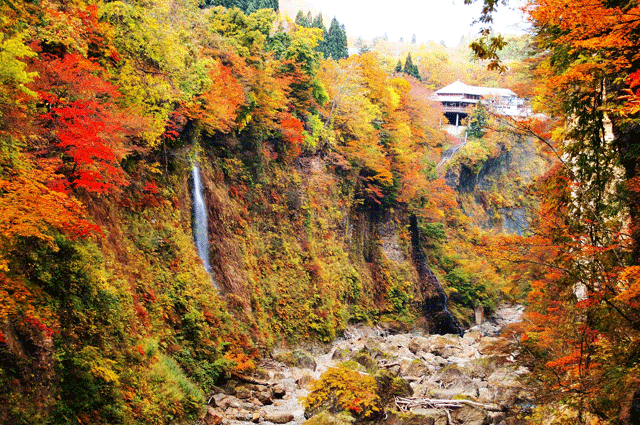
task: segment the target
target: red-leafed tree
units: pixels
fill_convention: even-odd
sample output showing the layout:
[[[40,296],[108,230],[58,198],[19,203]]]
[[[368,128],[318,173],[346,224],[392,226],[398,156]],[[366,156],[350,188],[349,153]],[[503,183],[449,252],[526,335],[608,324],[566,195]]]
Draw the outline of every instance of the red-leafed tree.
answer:
[[[130,121],[116,103],[119,95],[117,89],[107,81],[106,71],[98,64],[78,54],[70,54],[60,58],[44,54],[34,65],[39,74],[33,86],[41,99],[43,112],[39,118],[42,139],[45,143],[38,145],[37,153],[47,157],[57,156],[60,161],[59,171],[66,176],[68,185],[73,188],[82,189],[94,194],[114,193],[127,184],[126,176],[119,163],[128,152],[127,139],[132,130],[125,125]]]

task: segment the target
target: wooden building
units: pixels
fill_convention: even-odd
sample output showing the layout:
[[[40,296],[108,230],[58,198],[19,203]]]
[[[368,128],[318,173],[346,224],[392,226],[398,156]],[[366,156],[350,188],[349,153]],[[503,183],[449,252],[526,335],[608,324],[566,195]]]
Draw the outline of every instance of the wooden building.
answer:
[[[521,116],[527,114],[523,99],[519,98],[516,93],[509,89],[474,86],[467,85],[458,80],[457,81],[435,92],[435,98],[443,104],[445,114],[449,120],[450,124],[458,126],[461,120],[467,117],[471,109],[480,101],[491,112],[499,115],[514,116]]]

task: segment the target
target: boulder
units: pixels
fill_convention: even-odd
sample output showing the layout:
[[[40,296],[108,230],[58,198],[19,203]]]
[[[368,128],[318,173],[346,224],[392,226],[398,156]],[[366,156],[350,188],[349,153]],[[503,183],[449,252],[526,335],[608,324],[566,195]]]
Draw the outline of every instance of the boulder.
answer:
[[[474,344],[479,342],[482,338],[482,334],[478,331],[476,331],[470,330],[465,333],[463,339],[470,341],[471,341],[470,344]]]
[[[264,417],[265,421],[272,422],[278,424],[284,424],[290,422],[294,420],[294,416],[291,412],[274,411],[271,412],[267,412]]]
[[[210,402],[211,406],[218,407],[224,409],[228,406],[226,405],[222,405],[223,401],[227,396],[227,395],[223,393],[219,393],[214,395]]]
[[[369,354],[365,351],[360,351],[353,356],[352,359],[353,360],[362,366],[367,370],[373,370],[377,369],[377,362],[371,358]]]
[[[247,410],[243,409],[241,409],[236,413],[235,418],[236,420],[241,421],[248,422],[252,421],[253,418],[253,414]]]
[[[395,376],[388,371],[384,370],[376,372],[375,379],[378,389],[377,393],[380,395],[383,405],[393,400],[395,396],[404,397],[408,397],[413,395],[413,389],[407,380]]]
[[[456,335],[439,335],[431,340],[431,344],[429,348],[429,352],[446,359],[446,358],[457,355],[462,352],[462,348],[460,344],[460,338]]]
[[[419,417],[427,418],[431,418],[433,421],[433,425],[448,425],[448,419],[445,413],[440,409],[435,409],[417,408],[410,411]]]
[[[384,422],[385,425],[435,425],[435,420],[434,416],[430,416],[418,414],[414,412],[405,412],[407,413],[394,412],[392,411],[387,413],[387,418]]]
[[[257,397],[260,402],[264,405],[269,405],[273,404],[273,396],[271,392],[272,391],[265,391],[258,393]]]
[[[468,425],[484,425],[488,423],[488,416],[484,410],[478,409],[468,406],[464,406],[452,412],[452,419],[457,423]]]
[[[507,355],[513,353],[515,346],[507,340],[503,338],[493,337],[483,337],[480,341],[478,348],[479,353],[483,355],[502,354]]]
[[[274,353],[272,356],[274,360],[281,362],[291,367],[296,367],[309,369],[313,370],[317,367],[314,357],[302,350],[296,350],[292,351],[283,351],[278,353]]]
[[[435,371],[435,367],[428,365],[424,360],[420,359],[411,360],[404,360],[400,362],[401,371],[401,375],[406,376],[413,376],[420,377],[432,375]]]
[[[223,414],[219,411],[215,409],[211,406],[208,406],[205,415],[202,419],[202,425],[218,425],[222,423],[224,418]]]
[[[337,361],[344,361],[348,359],[351,353],[349,350],[342,348],[336,348],[333,353],[331,359]]]
[[[343,413],[337,414],[331,414],[326,411],[324,411],[313,416],[303,424],[306,425],[352,425],[355,420],[351,415]]]
[[[247,388],[245,387],[237,387],[235,390],[235,394],[236,398],[243,400],[250,399],[252,395],[251,391]]]
[[[304,374],[296,382],[298,387],[306,389],[309,389],[311,385],[315,380],[312,376],[308,374]]]
[[[279,384],[274,385],[271,390],[274,398],[282,398],[284,397],[286,393],[286,389],[285,388],[282,384],[278,383]]]

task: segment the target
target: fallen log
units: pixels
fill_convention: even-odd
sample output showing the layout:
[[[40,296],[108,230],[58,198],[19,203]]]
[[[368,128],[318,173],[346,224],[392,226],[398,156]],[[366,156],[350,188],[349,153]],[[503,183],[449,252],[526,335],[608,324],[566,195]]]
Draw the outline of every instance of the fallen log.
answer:
[[[267,381],[245,375],[239,373],[234,371],[231,371],[231,375],[237,379],[238,379],[245,382],[258,385],[267,386],[267,387],[273,385],[273,384]]]
[[[447,410],[460,408],[465,405],[476,408],[486,409],[487,411],[500,412],[505,410],[496,404],[485,404],[463,399],[457,400],[420,398],[414,397],[409,398],[399,397],[395,397],[395,403],[398,408],[403,411],[418,407],[427,408],[445,409]]]

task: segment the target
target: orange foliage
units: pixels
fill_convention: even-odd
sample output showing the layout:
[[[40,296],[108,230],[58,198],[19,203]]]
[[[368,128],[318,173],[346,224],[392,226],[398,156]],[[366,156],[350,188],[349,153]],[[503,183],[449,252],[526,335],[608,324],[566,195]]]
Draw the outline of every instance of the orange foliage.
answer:
[[[209,77],[211,80],[211,86],[202,94],[185,103],[185,115],[192,119],[200,122],[208,132],[212,133],[218,131],[226,133],[234,128],[239,108],[245,101],[245,95],[242,85],[234,75],[232,69],[222,64],[221,59],[215,59],[212,64],[209,73]]]
[[[0,190],[4,194],[0,200],[0,245],[3,256],[8,253],[17,238],[34,237],[50,243],[52,239],[49,233],[49,229],[55,229],[76,237],[82,237],[91,233],[99,232],[99,228],[94,224],[83,218],[84,210],[81,204],[77,200],[62,192],[54,190],[47,186],[58,177],[52,171],[51,167],[43,169],[33,169],[26,171],[19,171],[10,176],[9,180],[0,179]],[[0,264],[0,268],[6,268],[6,261]]]

